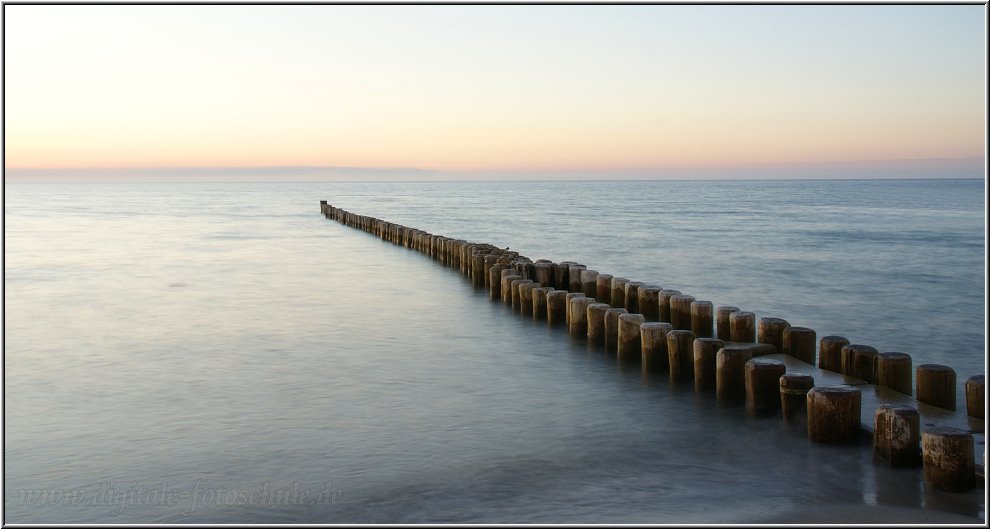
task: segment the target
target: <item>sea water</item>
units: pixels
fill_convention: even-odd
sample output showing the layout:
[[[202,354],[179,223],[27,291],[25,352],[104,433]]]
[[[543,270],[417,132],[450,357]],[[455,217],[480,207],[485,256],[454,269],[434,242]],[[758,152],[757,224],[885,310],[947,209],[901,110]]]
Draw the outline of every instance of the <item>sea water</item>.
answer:
[[[321,217],[318,201],[444,235],[515,249],[528,257],[578,261],[598,270],[776,318],[889,351],[909,352],[916,363],[943,363],[956,369],[959,380],[985,372],[985,183],[981,180],[737,181],[324,183],[7,183],[5,199],[5,520],[11,522],[266,523],[443,522],[727,523],[819,511],[845,506],[893,506],[984,518],[984,490],[952,495],[924,489],[919,469],[893,470],[872,464],[868,447],[812,446],[796,427],[716,406],[713,396],[617,366],[613,358],[556,328],[515,315],[455,272],[422,255]]]

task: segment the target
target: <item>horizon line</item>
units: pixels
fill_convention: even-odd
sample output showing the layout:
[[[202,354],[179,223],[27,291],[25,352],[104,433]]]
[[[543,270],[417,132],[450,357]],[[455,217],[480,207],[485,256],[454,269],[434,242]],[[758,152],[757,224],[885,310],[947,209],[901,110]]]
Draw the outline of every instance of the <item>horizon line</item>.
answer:
[[[578,168],[558,167],[466,168],[443,169],[411,166],[385,167],[300,164],[218,165],[163,165],[39,167],[4,166],[4,173],[20,173],[33,174],[42,173],[123,172],[160,173],[201,171],[211,173],[276,172],[307,173],[386,173],[451,174],[504,173],[561,173],[618,172],[622,173],[660,171],[740,171],[770,169],[814,169],[847,167],[856,168],[929,164],[970,164],[980,162],[986,167],[986,156],[963,157],[907,158],[840,160],[826,160],[802,162],[793,161],[732,164],[656,166],[636,167],[582,167]]]

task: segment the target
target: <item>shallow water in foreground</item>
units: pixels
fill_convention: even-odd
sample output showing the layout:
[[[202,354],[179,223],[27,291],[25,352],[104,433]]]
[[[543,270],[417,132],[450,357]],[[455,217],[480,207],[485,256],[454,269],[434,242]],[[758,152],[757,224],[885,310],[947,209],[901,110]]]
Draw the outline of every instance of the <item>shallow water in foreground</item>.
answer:
[[[439,233],[512,246],[533,258],[576,259],[604,272],[656,281],[718,304],[732,304],[831,334],[870,340],[888,351],[922,337],[966,346],[904,351],[956,367],[961,379],[983,370],[983,212],[975,209],[972,186],[926,193],[929,210],[897,201],[888,208],[830,204],[808,211],[829,186],[795,199],[800,188],[769,182],[724,189],[662,182],[637,195],[638,183],[578,183],[561,193],[560,184],[152,184],[7,185],[6,210],[6,447],[6,521],[17,522],[233,523],[238,522],[568,522],[719,523],[826,512],[839,506],[898,506],[984,518],[984,489],[957,495],[924,490],[918,469],[896,471],[872,465],[868,448],[813,446],[797,431],[776,420],[747,418],[742,410],[718,408],[711,395],[618,368],[613,358],[490,301],[459,275],[418,254],[320,217],[319,199]],[[802,231],[836,239],[828,260],[816,245],[795,246]],[[722,196],[717,212],[731,216],[711,225],[707,207],[670,205],[711,203]],[[912,328],[897,323],[904,313],[930,315]],[[877,323],[875,297],[896,317]],[[919,291],[952,304],[917,304]],[[748,263],[742,275],[725,274],[726,263]],[[863,184],[854,197],[888,183]],[[617,225],[628,231],[621,239],[609,236]],[[555,207],[540,206],[555,192]],[[867,288],[869,296],[843,300]],[[711,246],[710,260],[697,253]]]

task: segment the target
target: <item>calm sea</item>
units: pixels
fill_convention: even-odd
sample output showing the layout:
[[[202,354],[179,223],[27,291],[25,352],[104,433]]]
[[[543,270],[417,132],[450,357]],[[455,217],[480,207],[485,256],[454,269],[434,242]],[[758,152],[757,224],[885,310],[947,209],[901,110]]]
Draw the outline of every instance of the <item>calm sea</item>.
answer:
[[[319,214],[319,200],[428,231],[517,250],[530,257],[577,261],[602,272],[678,290],[720,305],[730,305],[889,351],[909,352],[916,363],[943,363],[956,369],[960,381],[985,371],[985,183],[981,180],[902,181],[586,182],[95,184],[7,184],[5,199],[5,520],[12,522],[236,523],[454,522],[725,523],[825,512],[840,507],[878,505],[984,517],[984,491],[943,495],[920,486],[920,469],[892,470],[872,465],[868,448],[813,446],[797,431],[773,419],[749,419],[738,409],[718,408],[711,396],[618,368],[612,359],[555,329],[518,317],[455,273],[419,254],[325,219]]]

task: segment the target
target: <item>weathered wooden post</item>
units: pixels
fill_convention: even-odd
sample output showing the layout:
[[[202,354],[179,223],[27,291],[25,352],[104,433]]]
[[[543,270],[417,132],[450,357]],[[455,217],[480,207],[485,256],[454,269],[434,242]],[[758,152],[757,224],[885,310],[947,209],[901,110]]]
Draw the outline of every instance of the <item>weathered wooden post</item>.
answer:
[[[611,308],[608,304],[602,303],[594,303],[587,306],[587,338],[590,343],[597,345],[605,344],[605,314]]]
[[[843,374],[861,379],[872,384],[874,376],[873,370],[878,352],[875,348],[867,345],[857,344],[845,345],[841,350],[841,366]]]
[[[572,297],[569,302],[570,314],[569,329],[571,336],[583,337],[587,337],[588,330],[587,323],[587,307],[595,303],[595,299],[582,296],[583,297]]]
[[[796,373],[786,373],[779,378],[781,408],[784,421],[791,421],[795,420],[799,417],[805,417],[807,408],[806,399],[807,392],[814,386],[814,380],[811,375]]]
[[[499,255],[495,253],[487,253],[484,258],[484,270],[483,275],[484,283],[484,287],[490,290],[491,288],[491,268],[496,265],[499,257]]]
[[[904,406],[894,406],[887,404],[880,404],[876,410],[873,443],[873,457],[876,462],[885,461],[891,466],[914,466],[920,462],[920,415],[915,408]]]
[[[628,313],[625,308],[613,307],[606,311],[604,326],[605,334],[605,349],[609,352],[613,352],[617,350],[618,344],[618,335],[619,319],[620,315]]]
[[[658,313],[659,321],[664,322],[672,323],[671,305],[670,300],[673,296],[682,294],[680,291],[672,289],[663,289],[658,292]]]
[[[561,325],[566,323],[566,306],[568,301],[566,297],[568,293],[566,290],[555,290],[547,293],[547,315],[548,323],[552,325]]]
[[[560,263],[556,263],[552,265],[554,274],[554,286],[556,290],[561,290],[565,291],[569,290],[569,267],[573,264],[578,264],[571,261],[564,261]]]
[[[746,394],[745,387],[745,365],[752,357],[750,349],[738,347],[724,347],[717,352],[716,359],[716,393],[718,404],[738,404],[744,402]]]
[[[758,328],[758,343],[764,343],[773,345],[778,353],[783,353],[783,330],[791,326],[786,320],[779,318],[764,317],[759,319]]]
[[[536,272],[536,264],[530,260],[527,259],[523,264],[524,278],[532,280],[535,282]]]
[[[596,279],[596,293],[595,298],[603,303],[611,304],[611,284],[613,276],[610,274],[599,273]]]
[[[952,410],[956,410],[956,372],[951,368],[943,365],[933,364],[925,364],[917,366],[915,375],[916,385],[916,400],[941,408]]]
[[[922,445],[925,484],[939,490],[953,492],[963,492],[975,488],[975,463],[973,435],[965,430],[947,427],[928,428],[922,435]]]
[[[569,282],[567,290],[573,293],[583,292],[583,286],[581,280],[581,271],[587,269],[586,265],[578,264],[570,264],[568,271],[568,280]]]
[[[617,354],[619,362],[642,364],[641,348],[640,325],[645,322],[645,318],[640,314],[627,313],[619,315],[618,322],[617,347]]]
[[[640,325],[641,343],[641,351],[644,371],[649,372],[663,372],[669,370],[669,363],[667,343],[667,339],[668,333],[672,330],[672,326],[668,323],[662,322],[645,322]]]
[[[638,295],[637,306],[641,315],[642,313],[648,322],[654,322],[659,321],[659,293],[662,288],[657,286],[647,285],[638,288]]]
[[[501,294],[503,303],[510,304],[512,303],[512,282],[523,279],[514,273],[503,274],[501,278]],[[513,272],[510,268],[508,271]]]
[[[716,356],[718,351],[724,347],[724,342],[716,338],[707,338],[703,337],[694,339],[693,348],[693,353],[695,388],[696,391],[711,390],[715,389],[716,381]]]
[[[598,271],[585,269],[580,272],[581,278],[581,291],[584,292],[587,297],[592,298],[597,294],[597,281]]]
[[[610,305],[619,308],[625,308],[625,285],[630,281],[626,278],[618,277],[612,277],[611,290]]]
[[[850,344],[849,340],[843,337],[837,336],[823,336],[819,342],[819,368],[838,373],[842,373],[841,352],[842,348]]]
[[[816,347],[816,332],[810,328],[800,327],[786,327],[783,332],[783,352],[813,366],[815,365]]]
[[[553,287],[554,285],[553,269],[552,262],[541,260],[534,263],[535,273],[535,281],[543,287]]]
[[[730,314],[741,310],[737,307],[731,306],[720,306],[716,311],[716,337],[724,341],[731,341],[730,322]]]
[[[878,353],[876,358],[875,381],[876,384],[896,390],[907,395],[912,395],[912,361],[911,356],[905,353],[893,352]]]
[[[489,269],[489,290],[490,298],[493,300],[501,299],[501,285],[502,271],[507,269],[506,265],[496,264]]]
[[[675,330],[691,330],[691,303],[696,300],[693,296],[681,294],[677,294],[670,298],[670,309],[671,323]]]
[[[709,338],[713,336],[713,303],[708,301],[697,300],[690,303],[690,308],[691,330],[697,337],[705,338]]]
[[[667,340],[668,360],[670,372],[670,380],[673,382],[690,381],[694,381],[694,363],[693,344],[695,337],[693,332],[689,330],[670,330],[667,335]]]
[[[629,281],[625,283],[625,308],[631,313],[641,313],[638,304],[638,299],[639,289],[645,285],[641,282],[635,281]]]
[[[475,246],[473,243],[466,242],[460,246],[459,265],[459,269],[462,274],[467,276],[470,274],[471,260],[471,256]],[[410,235],[410,231],[407,227],[406,232],[403,238],[403,246],[408,245],[408,240]]]
[[[785,364],[781,361],[764,358],[753,358],[745,363],[746,408],[751,415],[759,415],[768,414],[778,410],[781,404],[779,387],[780,379],[786,372]]]
[[[577,297],[581,297],[582,298],[586,297],[583,292],[567,292],[566,297],[566,314],[565,321],[570,328],[570,324],[572,316],[572,311],[571,300]]]
[[[548,315],[547,306],[547,297],[548,293],[555,290],[552,286],[541,286],[533,289],[532,296],[532,314],[534,320],[546,320]]]
[[[985,375],[976,375],[967,379],[965,383],[965,390],[967,405],[967,412],[968,416],[976,418],[984,418],[985,414]]]
[[[751,312],[738,311],[729,314],[730,328],[730,341],[752,343],[756,342],[755,314]]]
[[[532,280],[526,279],[517,279],[510,282],[511,298],[511,307],[513,311],[521,311],[522,297],[521,289],[523,285],[533,284]]]
[[[860,390],[851,386],[813,387],[807,394],[808,435],[810,440],[817,443],[842,443],[854,441],[860,433],[861,394]]]
[[[534,296],[533,295],[534,289],[539,288],[539,283],[531,281],[528,283],[524,283],[520,284],[520,313],[525,316],[532,316],[533,307],[534,305],[533,300]]]

